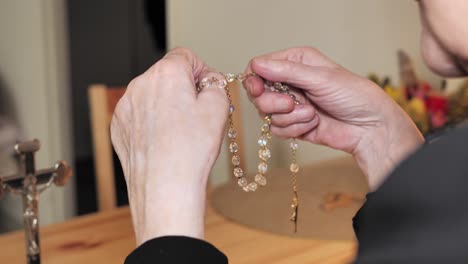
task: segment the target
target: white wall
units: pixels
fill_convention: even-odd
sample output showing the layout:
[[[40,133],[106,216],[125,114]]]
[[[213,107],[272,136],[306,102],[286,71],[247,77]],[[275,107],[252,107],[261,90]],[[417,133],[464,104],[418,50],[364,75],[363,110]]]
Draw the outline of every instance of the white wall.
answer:
[[[412,55],[420,75],[432,83],[438,84],[439,80],[424,67],[419,52],[419,35],[420,29],[417,5],[414,1],[400,0],[295,0],[288,1],[274,0],[258,0],[254,1],[242,0],[231,1],[227,0],[206,0],[202,1],[184,0],[169,0],[168,4],[169,46],[186,46],[191,48],[209,64],[221,71],[230,72],[242,72],[246,64],[253,56],[274,50],[295,46],[310,45],[318,48],[339,63],[357,73],[363,75],[373,72],[390,75],[395,82],[398,78],[396,50],[402,48]],[[260,121],[256,116],[255,112],[245,97],[242,106],[248,109],[243,118],[244,125],[249,129],[247,136],[247,145],[249,171],[255,170],[257,160],[256,141]],[[341,154],[322,147],[309,145],[301,147],[299,153],[301,163],[311,162],[332,157]],[[223,153],[214,172],[218,182],[226,179],[227,153]],[[275,162],[276,166],[286,166],[289,156],[285,143],[276,146],[272,154],[283,153],[284,158],[278,157]]]
[[[0,4],[0,76],[5,87],[13,98],[19,121],[28,139],[37,138],[41,140],[42,148],[37,156],[37,169],[52,166],[56,160],[63,159],[72,162],[71,151],[70,112],[69,97],[67,39],[65,11],[65,0],[3,0]],[[62,220],[73,215],[74,207],[72,182],[65,188],[53,188],[42,194],[40,204],[40,217],[41,225]],[[21,213],[19,196],[12,205],[10,212],[19,218]]]

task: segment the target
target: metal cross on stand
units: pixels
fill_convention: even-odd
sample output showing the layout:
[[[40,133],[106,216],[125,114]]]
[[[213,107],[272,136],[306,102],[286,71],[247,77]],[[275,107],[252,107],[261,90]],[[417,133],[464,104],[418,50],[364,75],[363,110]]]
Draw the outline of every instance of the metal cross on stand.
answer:
[[[39,194],[54,184],[58,186],[64,186],[73,173],[65,161],[58,161],[53,167],[46,169],[36,171],[35,162],[35,154],[40,148],[40,141],[36,139],[31,141],[20,143],[15,146],[15,150],[20,159],[20,170],[18,174],[14,175],[0,177],[0,199],[5,192],[9,192],[22,195],[23,205],[23,218],[25,230],[26,249],[27,261],[28,264],[40,264],[40,259],[39,228],[38,211]]]

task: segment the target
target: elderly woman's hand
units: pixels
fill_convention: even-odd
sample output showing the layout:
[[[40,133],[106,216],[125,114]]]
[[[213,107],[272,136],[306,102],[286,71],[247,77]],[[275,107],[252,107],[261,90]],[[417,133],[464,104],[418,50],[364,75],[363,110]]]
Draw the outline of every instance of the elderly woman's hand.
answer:
[[[350,72],[332,61],[318,51],[312,48],[305,47],[285,50],[268,54],[254,58],[249,64],[246,71],[255,72],[260,76],[271,81],[284,82],[296,88],[294,92],[302,104],[296,106],[288,96],[265,91],[262,80],[257,77],[247,79],[245,83],[250,98],[257,107],[262,115],[266,113],[272,114],[272,134],[284,137],[297,137],[310,142],[324,145],[350,153],[354,156],[361,168],[368,177],[371,189],[377,188],[392,168],[410,152],[423,142],[423,138],[411,120],[394,101],[373,83],[366,79]]]
[[[121,162],[128,188],[129,200],[138,245],[152,238],[167,235],[180,235],[203,238],[204,224],[205,189],[208,176],[219,153],[227,117],[228,103],[224,90],[217,86],[207,87],[197,95],[195,86],[197,82],[207,74],[215,75],[219,78],[225,78],[217,73],[210,73],[206,65],[189,50],[178,48],[171,51],[162,59],[128,85],[127,90],[115,109],[111,125],[111,134],[112,142]]]

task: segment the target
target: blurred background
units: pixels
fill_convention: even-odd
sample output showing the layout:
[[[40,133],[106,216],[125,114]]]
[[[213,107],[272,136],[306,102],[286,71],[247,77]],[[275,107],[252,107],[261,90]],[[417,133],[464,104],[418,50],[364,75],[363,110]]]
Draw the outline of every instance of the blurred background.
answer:
[[[419,38],[420,30],[417,6],[413,1],[401,0],[299,0],[291,1],[269,0],[248,1],[208,0],[201,1],[183,0],[158,1],[144,0],[1,0],[0,5],[0,151],[0,175],[8,175],[17,171],[11,148],[17,140],[39,138],[43,146],[37,156],[38,168],[47,167],[60,158],[69,160],[74,169],[73,180],[64,188],[53,188],[41,195],[40,210],[41,224],[59,222],[77,215],[90,213],[97,210],[95,169],[88,99],[88,86],[98,83],[113,86],[124,86],[163,56],[166,50],[178,46],[190,47],[211,66],[223,72],[242,72],[251,57],[264,53],[295,46],[314,46],[345,67],[358,74],[366,76],[370,73],[387,76],[395,83],[399,82],[397,50],[403,49],[411,58],[418,77],[437,88],[442,81],[424,66],[419,51]],[[247,165],[247,172],[256,171],[258,130],[261,121],[243,93],[241,103]],[[20,197],[8,195],[0,201],[0,232],[22,228]],[[345,155],[323,147],[311,145],[301,145],[298,159],[302,165]],[[210,179],[217,186],[230,178],[227,152],[223,150]],[[289,160],[288,144],[275,140],[273,147],[272,167],[287,167]],[[115,185],[119,206],[127,203],[125,185],[117,160],[115,160]],[[461,80],[450,80],[447,85],[447,90],[455,89]]]

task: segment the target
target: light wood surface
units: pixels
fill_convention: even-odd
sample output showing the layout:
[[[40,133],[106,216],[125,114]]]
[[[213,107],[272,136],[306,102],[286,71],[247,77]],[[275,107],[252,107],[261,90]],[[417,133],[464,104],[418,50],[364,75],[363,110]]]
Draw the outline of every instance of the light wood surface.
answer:
[[[369,191],[366,177],[362,172],[357,164],[350,155],[342,158],[338,158],[302,166],[298,176],[298,183],[299,207],[297,237],[327,240],[350,240],[355,239],[355,234],[352,226],[353,218],[364,202],[365,196]],[[276,168],[267,174],[268,183],[266,187],[247,194],[238,187],[237,183],[232,181],[227,184],[215,188],[211,194],[210,200],[214,209],[226,218],[253,228],[287,236],[291,235],[294,225],[289,220],[292,210],[291,206],[292,194],[290,172],[288,168]],[[332,209],[325,209],[326,205],[333,204],[338,202],[344,203]],[[350,201],[342,200],[336,194],[352,197]],[[254,175],[246,175],[250,180]]]
[[[275,264],[294,263],[348,263],[353,259],[355,244],[350,241],[322,241],[299,239],[269,234],[261,231],[257,231],[231,222],[216,213],[212,208],[208,206],[206,220],[206,239],[225,253],[229,258],[230,263],[236,264],[250,263],[254,264],[265,263]],[[42,259],[44,264],[105,263],[122,263],[127,255],[133,250],[135,245],[129,209],[125,207],[81,217],[62,223],[44,227],[41,230]],[[25,263],[24,250],[23,232],[19,231],[0,236],[0,263]]]

